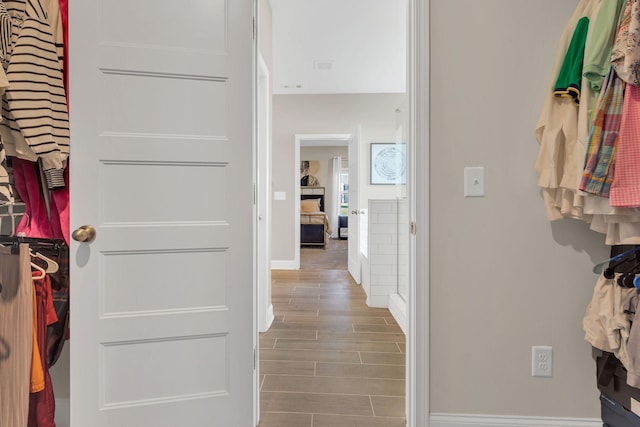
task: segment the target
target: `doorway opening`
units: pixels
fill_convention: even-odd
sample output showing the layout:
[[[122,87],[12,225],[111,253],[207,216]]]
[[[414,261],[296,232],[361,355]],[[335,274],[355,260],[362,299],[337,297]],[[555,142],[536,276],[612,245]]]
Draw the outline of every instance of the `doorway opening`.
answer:
[[[297,210],[302,209],[303,205],[294,204],[294,219],[295,259],[299,269],[327,269],[348,270],[348,230],[349,188],[348,183],[349,169],[354,167],[353,162],[357,162],[358,158],[350,160],[348,150],[349,134],[306,134],[295,136],[295,150],[294,165],[313,163],[319,170],[315,173],[321,177],[316,188],[301,185],[302,173],[294,175],[294,201],[306,197],[302,192],[314,193],[307,198],[323,197],[322,209],[326,216],[326,234],[319,239],[315,236],[302,236],[303,232],[313,232],[313,224],[305,225],[300,222],[313,222],[322,217],[312,213],[305,215]]]
[[[279,344],[286,346],[288,353],[299,351],[305,351],[306,349],[291,347],[297,345],[301,345],[301,341],[309,339],[307,338],[292,338],[293,335],[303,336],[309,329],[302,328],[297,330],[291,321],[288,326],[286,320],[303,320],[303,317],[308,317],[308,313],[301,314],[297,314],[289,312],[283,314],[285,318],[280,317],[279,304],[291,304],[292,302],[300,308],[305,304],[312,304],[308,301],[310,298],[322,302],[323,297],[316,288],[321,288],[321,284],[315,283],[319,280],[317,276],[312,278],[308,281],[301,268],[300,225],[299,210],[294,209],[300,199],[299,173],[300,161],[300,142],[307,136],[310,140],[312,136],[308,134],[300,134],[296,132],[295,137],[294,149],[295,153],[292,159],[288,159],[283,163],[278,163],[275,153],[273,159],[275,171],[276,164],[283,165],[290,170],[293,169],[293,176],[289,178],[289,182],[293,181],[293,187],[280,187],[277,177],[272,179],[273,184],[272,189],[274,198],[273,202],[274,206],[289,199],[289,207],[294,212],[291,218],[294,225],[292,231],[295,236],[292,249],[293,255],[293,269],[290,264],[286,264],[287,260],[278,259],[275,252],[275,263],[272,259],[272,266],[277,265],[277,271],[273,271],[273,304],[276,321],[269,332],[276,330],[280,333],[287,331],[282,337],[271,337],[265,341],[265,345],[274,344],[273,348],[262,348],[260,359],[265,362],[266,358],[262,356],[267,354],[272,357],[285,357],[277,352]],[[402,227],[406,226],[403,232],[404,240],[397,237],[394,243],[396,252],[394,254],[397,263],[400,243],[407,248],[405,276],[403,278],[405,286],[401,294],[398,283],[400,275],[397,269],[393,271],[394,278],[394,282],[391,287],[395,288],[395,294],[399,295],[403,295],[405,305],[408,305],[406,299],[412,294],[408,289],[411,278],[415,279],[415,274],[410,273],[409,260],[411,256],[408,249],[411,245],[412,238],[409,232],[409,218],[414,209],[409,207],[410,204],[409,199],[412,195],[412,191],[408,189],[407,185],[412,177],[407,174],[407,181],[383,188],[388,191],[377,192],[373,190],[368,187],[373,187],[369,180],[364,180],[362,175],[368,175],[370,166],[370,145],[373,143],[380,143],[407,144],[415,137],[411,130],[411,125],[408,124],[410,118],[412,106],[411,101],[408,99],[409,95],[405,94],[406,115],[401,121],[400,128],[396,117],[394,130],[399,132],[390,132],[389,135],[373,135],[370,130],[365,132],[365,138],[362,142],[362,155],[357,157],[365,160],[362,165],[364,174],[357,173],[353,175],[349,173],[349,190],[356,176],[356,182],[361,182],[367,186],[364,192],[367,196],[363,197],[364,203],[352,212],[349,210],[348,214],[358,215],[367,214],[369,210],[369,201],[374,200],[380,201],[391,198],[399,207],[398,198],[398,193],[401,193],[400,198],[404,198],[406,211],[406,221],[401,224],[396,210],[396,219],[392,226],[396,227],[396,232]],[[364,286],[369,286],[367,289],[369,293],[365,298],[370,298],[369,305],[376,305],[374,300],[379,301],[383,299],[381,295],[375,295],[378,299],[372,297],[372,290],[378,291],[377,287],[371,288],[371,271],[372,264],[370,260],[364,258],[364,266],[359,266],[353,271],[357,271],[357,279],[358,284],[362,281]],[[279,365],[273,360],[267,360],[267,363],[261,364],[268,367],[261,374],[263,379],[261,386],[267,385],[268,393],[277,393],[279,385],[274,384],[282,379],[269,378],[278,374],[268,373],[273,371],[274,366]],[[297,281],[298,287],[297,291],[307,292],[306,297],[289,290],[284,294],[277,296],[276,287],[284,284],[286,280]],[[409,358],[408,353],[403,346],[401,353],[402,362],[401,371],[405,371],[404,365],[408,363]],[[363,251],[362,244],[357,243],[358,264],[361,262],[360,255],[361,252],[367,254],[368,245],[365,243]],[[362,230],[363,242],[368,242],[369,227],[365,225],[363,229],[357,225],[356,230]],[[279,125],[274,122],[274,145],[279,144],[277,139],[281,138],[281,134],[276,136],[280,131],[275,128]],[[353,223],[349,217],[348,226],[348,236],[347,240],[352,241],[352,235]],[[297,127],[302,131],[316,131],[319,129],[312,127],[302,127]],[[402,405],[402,417],[410,414],[410,410],[404,411],[404,402]],[[391,109],[393,112],[397,110],[400,104],[394,104]],[[406,155],[411,156],[413,148],[408,147]],[[278,232],[274,229],[272,235],[276,241]],[[320,354],[323,350],[316,347],[315,352]],[[412,161],[410,160],[405,166],[409,169]],[[376,329],[373,325],[369,325],[364,328]],[[277,114],[278,107],[274,106],[274,115]],[[313,379],[314,380],[305,379],[304,381],[314,382],[319,380]],[[349,155],[349,166],[351,166],[352,156]],[[292,167],[285,164],[292,160]],[[378,191],[384,187],[377,187],[373,189]],[[353,196],[350,191],[349,196],[350,202]],[[361,224],[368,224],[368,221],[361,221]],[[321,323],[321,319],[316,319],[317,324]],[[352,135],[346,134],[342,136],[345,138]],[[306,346],[312,345],[308,342],[303,344]],[[388,293],[385,299],[389,300],[390,297]],[[411,407],[412,403],[408,403],[406,407]],[[321,332],[316,329],[316,336]],[[280,382],[280,387],[283,387],[284,382]],[[274,210],[274,220],[277,215]],[[408,317],[405,308],[405,318]],[[403,382],[403,397],[405,387]],[[349,257],[350,264],[353,259]],[[289,193],[289,188],[294,194]],[[297,339],[296,343],[290,342]],[[336,313],[335,317],[341,316]],[[326,294],[324,297],[330,299]],[[399,333],[404,335],[400,329]],[[289,269],[282,269],[283,266]],[[388,323],[383,326],[390,326]],[[302,383],[303,379],[298,378]],[[262,404],[264,405],[265,401],[264,398]],[[270,3],[280,3],[276,1]],[[314,139],[318,135],[313,135]],[[318,308],[318,313],[322,308]],[[405,319],[405,323],[410,323]],[[340,326],[335,326],[335,328],[340,328]],[[300,120],[301,123],[306,120]],[[391,320],[394,317],[389,316]],[[365,353],[366,351],[358,350]]]

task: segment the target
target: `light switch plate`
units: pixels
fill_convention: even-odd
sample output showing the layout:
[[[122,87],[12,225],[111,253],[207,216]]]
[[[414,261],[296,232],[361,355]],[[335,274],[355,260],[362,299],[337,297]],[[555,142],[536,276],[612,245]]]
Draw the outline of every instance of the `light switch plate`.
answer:
[[[286,199],[286,192],[280,192],[276,191],[275,193],[274,191],[274,200],[279,201],[287,200]]]
[[[484,167],[464,167],[464,197],[485,197],[485,176]]]

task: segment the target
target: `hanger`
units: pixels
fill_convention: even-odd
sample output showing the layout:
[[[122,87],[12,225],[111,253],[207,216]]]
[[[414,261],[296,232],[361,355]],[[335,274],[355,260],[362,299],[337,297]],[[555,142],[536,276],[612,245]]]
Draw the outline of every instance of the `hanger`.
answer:
[[[32,268],[41,273],[39,276],[33,276],[32,274],[32,279],[42,279],[46,276],[46,272],[43,268],[32,262],[33,263],[30,263]]]
[[[621,287],[630,289],[633,288],[640,289],[640,263],[636,256],[625,258],[614,263],[604,271],[603,275],[608,279],[614,278],[616,273],[619,274],[616,280],[617,284]],[[624,269],[618,268],[625,263],[631,263],[631,265]]]
[[[630,258],[630,256],[616,262],[610,264],[609,267],[605,268],[602,274],[605,278],[609,279],[613,279],[616,273],[624,273],[629,271],[636,266],[636,257]],[[620,268],[623,264],[633,262],[633,265],[629,268],[622,270]]]
[[[47,265],[46,270],[45,268],[46,273],[55,273],[59,270],[59,266],[57,262],[52,259],[45,256],[38,252],[33,252],[30,248],[29,252],[32,258],[37,258],[41,259],[47,263]]]
[[[624,262],[625,257],[633,253],[640,252],[640,246],[630,249],[626,251],[612,257],[606,260],[600,262],[595,265],[592,270],[595,274],[602,274],[604,271],[606,266],[612,261],[616,261],[616,263],[611,264],[608,268],[613,268],[618,265]]]

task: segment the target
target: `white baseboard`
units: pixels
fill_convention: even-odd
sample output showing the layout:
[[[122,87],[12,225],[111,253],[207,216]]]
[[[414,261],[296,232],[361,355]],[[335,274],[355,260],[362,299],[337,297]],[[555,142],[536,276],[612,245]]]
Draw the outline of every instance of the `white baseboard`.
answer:
[[[264,316],[264,319],[259,319],[258,324],[258,332],[262,333],[263,332],[267,332],[271,326],[271,325],[275,319],[275,317],[273,313],[273,304],[269,304],[266,311],[267,311]]]
[[[387,295],[368,295],[367,300],[367,304],[369,307],[378,308],[388,308],[389,306],[389,296]]]
[[[405,335],[407,335],[407,330],[406,301],[398,294],[391,294],[389,297],[389,309],[392,315],[401,328]]]
[[[272,260],[271,263],[271,269],[274,270],[298,270],[299,268],[299,264],[294,260]]]
[[[454,414],[432,413],[430,416],[430,427],[602,427],[602,421],[598,419],[572,418],[561,418],[518,416],[469,415],[465,414]]]
[[[67,397],[67,399],[55,399],[55,419],[56,427],[70,427],[70,401]]]
[[[260,332],[265,332],[269,330],[272,324],[275,319],[274,312],[273,304],[269,304],[268,309],[267,307],[266,319],[265,323],[263,330],[258,331]]]

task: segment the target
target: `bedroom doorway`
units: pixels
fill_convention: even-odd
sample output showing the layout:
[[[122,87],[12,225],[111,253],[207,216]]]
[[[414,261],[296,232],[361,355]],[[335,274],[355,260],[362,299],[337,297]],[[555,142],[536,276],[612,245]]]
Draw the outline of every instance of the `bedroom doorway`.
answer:
[[[298,221],[294,224],[295,234],[295,259],[299,269],[324,269],[347,270],[349,258],[348,243],[348,220],[344,220],[348,213],[349,193],[348,180],[349,170],[357,165],[358,159],[349,159],[348,144],[351,134],[304,134],[295,136],[295,165],[301,165],[303,161],[315,163],[318,182],[323,199],[323,210],[326,214],[327,220],[327,233],[322,243],[305,244],[306,240],[301,235],[301,216],[299,211],[293,217]],[[298,172],[295,176],[295,200],[301,200],[301,188],[298,181],[299,177]],[[348,185],[345,189],[345,179]],[[296,203],[295,208],[301,208]]]

